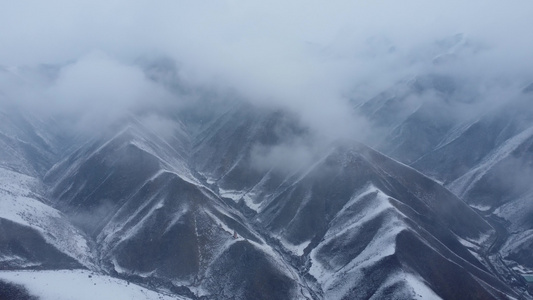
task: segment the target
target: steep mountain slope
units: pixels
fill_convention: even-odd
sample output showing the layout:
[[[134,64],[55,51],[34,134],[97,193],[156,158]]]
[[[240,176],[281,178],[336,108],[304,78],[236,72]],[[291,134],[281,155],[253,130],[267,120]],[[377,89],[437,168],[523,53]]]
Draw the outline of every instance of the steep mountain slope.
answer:
[[[60,135],[48,131],[48,128],[53,127],[53,123],[40,120],[36,115],[32,114],[25,116],[18,111],[4,110],[0,110],[0,117],[2,121],[0,124],[0,163],[4,168],[16,171],[23,174],[36,177],[40,177],[54,164],[57,159],[59,150],[53,146],[60,144]]]
[[[356,106],[372,123],[379,134],[375,141],[369,141],[379,150],[396,159],[408,164],[412,164],[423,156],[437,147],[441,142],[457,125],[461,120],[454,110],[459,110],[469,96],[462,93],[460,84],[450,76],[437,73],[417,76],[411,79],[407,79],[384,91],[373,98]]]
[[[499,238],[497,231],[462,201],[436,182],[362,144],[351,141],[340,141],[313,150],[311,160],[289,165],[269,164],[269,151],[280,146],[292,148],[291,141],[299,141],[298,146],[312,144],[312,133],[300,126],[296,118],[284,112],[255,107],[236,101],[223,111],[213,114],[203,123],[168,113],[154,117],[166,119],[164,133],[143,114],[132,114],[85,141],[76,140],[46,139],[49,149],[46,172],[35,170],[32,160],[41,161],[41,156],[28,156],[24,163],[31,176],[2,168],[3,183],[1,226],[2,236],[11,246],[0,249],[4,260],[3,269],[38,268],[42,269],[85,268],[122,278],[162,291],[191,298],[222,299],[429,299],[504,299],[517,296],[520,291],[502,277],[486,254]],[[53,125],[43,125],[40,130],[53,132]],[[22,155],[16,149],[13,161]],[[27,142],[36,146],[34,137]]]
[[[34,178],[4,169],[0,168],[0,193],[1,197],[0,206],[0,238],[1,242],[0,251],[0,265],[2,269],[11,268],[38,268],[93,267],[93,258],[89,242],[81,231],[67,221],[63,214],[42,202],[42,196],[34,193],[38,183]]]
[[[401,150],[402,154],[398,158],[436,179],[443,181],[455,194],[464,199],[473,207],[482,211],[488,216],[493,215],[498,223],[503,223],[503,228],[512,233],[511,239],[506,243],[502,253],[504,257],[518,263],[523,267],[530,266],[531,257],[528,250],[530,246],[531,214],[533,207],[530,200],[533,193],[530,183],[532,176],[531,159],[531,148],[533,121],[533,112],[531,108],[531,94],[526,88],[521,95],[509,100],[493,110],[475,119],[469,119],[452,127],[447,125],[436,127],[441,134],[435,136],[436,141],[422,152]],[[408,135],[407,141],[412,144],[424,144],[424,137],[417,134],[403,133]],[[419,120],[412,125],[426,128],[426,123]],[[394,149],[385,147],[392,153],[396,153]]]
[[[199,132],[194,136],[191,160],[193,168],[197,170],[211,183],[215,184],[221,191],[244,190],[250,188],[264,176],[265,171],[276,171],[270,166],[257,168],[256,154],[262,149],[282,144],[288,141],[295,140],[307,135],[306,130],[297,122],[296,117],[280,110],[258,109],[246,103],[238,102],[234,103],[222,113],[220,113]]]
[[[48,125],[37,118],[28,117],[16,112],[1,111],[2,121],[0,125],[1,160],[0,169],[0,268],[4,269],[19,268],[30,268],[37,269],[74,267],[81,268],[93,267],[93,255],[91,251],[91,243],[83,233],[69,222],[61,212],[51,207],[45,196],[46,189],[41,180],[41,176],[58,155],[58,148],[54,148],[55,142],[61,139],[53,132],[47,131]]]
[[[533,194],[533,190],[530,183],[533,173],[532,163],[533,159],[533,126],[523,131],[504,142],[501,146],[492,151],[478,164],[468,172],[451,183],[449,188],[465,199],[473,206],[483,211],[487,214],[491,214],[501,218],[502,222],[507,223],[506,228],[511,234],[509,241],[505,243],[502,253],[505,258],[513,261],[530,270],[533,266],[530,262],[533,258],[531,254],[531,231],[533,227],[533,205],[531,201]]]
[[[530,252],[531,214],[533,207],[530,200],[533,192],[529,183],[532,177],[531,158],[531,146],[533,119],[531,85],[516,93],[498,100],[476,99],[476,95],[465,92],[464,84],[446,75],[417,76],[414,80],[402,82],[358,106],[385,136],[383,140],[374,141],[378,150],[409,165],[442,183],[458,196],[485,215],[501,232],[499,240],[491,249],[494,256],[493,261],[500,261],[499,254],[509,261],[504,264],[513,265],[522,272],[529,272],[531,257]],[[478,102],[485,105],[469,105],[469,101]],[[523,280],[518,277],[513,280]]]
[[[527,139],[528,131],[533,125],[533,112],[530,106],[532,95],[524,94],[508,100],[500,106],[477,118],[469,120],[461,124],[448,133],[435,149],[426,153],[415,162],[413,166],[426,172],[448,183],[453,181],[473,169],[479,164],[484,164],[483,160],[487,161],[500,148],[508,156],[509,149],[513,147]],[[504,146],[507,142],[510,145]]]
[[[152,132],[141,123],[133,120],[111,138],[105,137],[83,146],[49,172],[46,178],[53,186],[51,197],[57,200],[56,206],[66,212],[72,220],[97,240],[100,264],[111,273],[141,281],[151,280],[168,287],[172,290],[190,295],[218,295],[224,292],[228,297],[289,299],[295,296],[295,283],[299,280],[282,260],[242,218],[240,212],[220,198],[212,191],[201,184],[187,167],[187,160],[164,140]]]
[[[245,181],[239,178],[223,177],[223,184],[233,189],[222,191],[241,206],[251,222],[262,232],[299,267],[316,293],[326,298],[358,297],[362,298],[391,296],[414,297],[415,287],[425,287],[426,291],[433,289],[440,297],[451,298],[464,294],[466,289],[472,292],[468,297],[498,298],[511,292],[504,283],[495,278],[483,264],[463,246],[468,245],[476,256],[489,246],[494,238],[492,227],[461,201],[436,183],[404,165],[398,164],[372,150],[359,144],[340,142],[329,149],[312,165],[287,175],[273,168],[262,172],[263,176],[247,176]],[[247,158],[257,142],[248,137],[256,137],[252,126],[227,127],[216,124],[219,133],[240,132],[238,140],[241,157]],[[436,267],[462,277],[453,288],[438,288],[446,285],[443,276],[427,268],[435,261],[439,261]],[[413,258],[413,253],[425,252],[427,259]],[[241,115],[238,122],[225,122],[230,126],[246,121]],[[236,165],[255,167],[236,159]],[[421,265],[419,261],[428,261],[427,266]],[[415,278],[424,278],[420,284]],[[455,265],[463,265],[462,269],[457,269]],[[416,243],[420,249],[411,248]],[[254,168],[257,174],[262,169]],[[373,284],[367,282],[371,276]],[[224,147],[230,146],[220,143]]]

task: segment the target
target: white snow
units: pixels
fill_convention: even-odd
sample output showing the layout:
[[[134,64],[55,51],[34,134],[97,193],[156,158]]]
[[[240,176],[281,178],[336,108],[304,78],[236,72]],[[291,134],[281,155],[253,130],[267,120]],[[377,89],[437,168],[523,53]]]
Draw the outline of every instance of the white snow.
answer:
[[[530,216],[533,211],[533,201],[531,201],[533,198],[533,190],[512,200],[497,208],[494,212],[494,214],[512,222],[508,230],[513,231],[520,231],[524,229],[529,227],[523,225],[529,223]]]
[[[441,148],[445,147],[460,137],[470,128],[479,121],[479,119],[475,119],[472,121],[460,124],[454,128],[450,130],[448,134],[442,140],[437,146],[435,150],[441,149]]]
[[[85,270],[57,270],[55,271],[0,271],[0,279],[25,286],[30,294],[35,295],[44,300],[91,300],[95,299],[104,300],[155,300],[188,299],[180,296],[171,296],[155,292],[123,280],[100,274],[96,274]]]
[[[479,246],[458,236],[456,236],[456,237],[461,244],[467,248],[472,249],[479,249]]]
[[[129,144],[134,146],[143,151],[153,156],[158,159],[161,163],[169,169],[167,172],[175,174],[183,180],[196,185],[198,185],[201,183],[191,173],[183,161],[178,158],[180,158],[178,153],[173,153],[168,149],[164,149],[158,145],[155,144],[153,145],[142,137],[136,135],[136,138],[130,141]]]
[[[335,147],[331,147],[330,149],[323,154],[321,158],[317,159],[312,165],[302,172],[299,175],[298,179],[292,183],[293,186],[296,185],[310,174],[321,164],[329,158],[331,154],[335,151]]]
[[[510,235],[501,249],[501,253],[504,257],[508,255],[512,252],[517,250],[518,249],[524,248],[524,246],[523,245],[528,243],[529,242],[533,239],[533,229],[529,229],[531,230],[526,230],[522,232],[514,233]]]
[[[362,270],[375,264],[384,258],[395,253],[395,237],[404,229],[403,224],[395,222],[384,228],[380,229],[376,236],[360,254],[349,263],[339,269],[330,270],[323,267],[316,258],[315,253],[311,253],[312,265],[309,271],[310,274],[315,277],[322,286],[327,298],[341,298],[332,295],[345,295],[353,286],[358,284],[362,279],[363,274]]]
[[[120,234],[120,240],[124,241],[129,239],[136,235],[141,229],[145,227],[144,223],[152,218],[154,213],[161,209],[165,209],[165,198],[161,198],[160,194],[155,194],[150,197],[145,199],[141,205],[139,205],[133,213],[127,213],[127,217],[124,219],[119,219],[124,215],[123,211],[130,208],[127,206],[122,206],[109,223],[105,227],[100,235],[101,237],[105,237],[105,241],[108,245],[111,241],[111,240],[116,238],[118,233],[124,228],[124,224],[133,224],[126,231]],[[139,190],[147,184],[153,181],[158,177],[166,173],[175,175],[189,183],[194,184],[174,172],[166,170],[160,170],[146,181],[139,189]],[[166,229],[167,230],[174,226],[188,210],[188,206],[183,206],[180,210],[176,212],[172,220],[169,224]],[[141,216],[142,216],[139,221],[135,221]]]
[[[40,232],[45,240],[62,252],[74,258],[84,265],[89,268],[93,267],[91,251],[87,241],[82,233],[65,218],[60,212],[36,199],[34,194],[31,189],[34,184],[36,184],[36,179],[11,171],[0,168],[0,218],[6,219],[22,225],[30,227]]]
[[[212,212],[208,210],[202,211],[211,218],[217,225],[220,229],[228,233],[228,238],[224,244],[219,246],[217,250],[218,254],[213,255],[217,257],[223,253],[232,245],[237,242],[246,240],[246,241],[265,254],[269,261],[275,265],[279,271],[296,281],[301,285],[304,284],[297,273],[281,256],[278,252],[269,245],[257,234],[252,229],[248,228],[261,242],[257,242],[253,240],[244,238],[239,235],[236,239],[232,237],[234,230]],[[197,296],[207,295],[208,294],[199,287],[200,289],[193,288]],[[218,211],[218,213],[231,217],[222,211]],[[217,259],[214,257],[213,261]],[[304,297],[300,297],[299,299]]]
[[[280,255],[279,253],[266,243],[260,244],[251,240],[247,241],[258,248],[269,257],[270,261],[275,264],[278,268],[277,269],[283,273],[288,277],[298,282],[300,278],[291,265],[286,262]]]
[[[470,250],[472,249],[467,249],[478,261],[483,262],[484,260],[484,258],[480,256],[478,252],[476,251]]]
[[[489,211],[491,208],[491,206],[490,206],[476,203],[473,203],[469,204],[471,207],[483,212]]]
[[[288,250],[294,254],[298,256],[302,256],[304,253],[305,248],[311,243],[311,240],[304,242],[298,245],[295,245],[283,239],[280,239],[280,241],[284,248]]]
[[[488,231],[484,233],[480,233],[479,237],[475,238],[468,238],[468,242],[469,241],[475,244],[480,245],[486,244],[487,242],[493,238],[493,236],[492,231]]]
[[[278,252],[277,252],[261,238],[258,234],[253,234],[262,242],[260,243],[250,240],[246,241],[251,244],[267,255],[271,262],[275,264],[278,268],[277,269],[284,273],[287,276],[295,280],[299,280],[299,277],[296,272],[292,270],[292,266],[288,265]],[[203,211],[224,231],[228,232],[230,237],[233,233],[235,231],[213,213],[207,210]],[[228,240],[224,246],[219,249],[219,253],[224,252],[228,248],[235,242],[245,240],[240,236],[236,239],[232,238]],[[218,212],[224,214],[224,212],[220,211]]]
[[[221,229],[225,231],[229,234],[232,235],[234,231],[234,229],[231,229],[226,223],[221,220],[216,216],[214,214],[207,210],[204,210],[205,213],[218,225]],[[220,213],[222,213],[221,211]]]
[[[219,193],[221,197],[232,199],[233,201],[237,202],[242,198],[245,193],[246,192],[235,190],[227,190],[220,188],[219,189]]]
[[[512,269],[519,274],[522,274],[522,276],[526,275],[533,276],[533,269],[522,266],[523,265],[516,265],[512,266]]]
[[[372,219],[381,213],[389,209],[396,210],[389,202],[389,196],[385,194],[371,184],[354,195],[342,208],[331,222],[332,225],[324,237],[327,239],[333,238],[339,235]],[[366,207],[362,210],[354,214],[347,215],[347,210],[360,201],[366,196],[373,193],[376,193],[375,198],[370,205]]]
[[[396,285],[395,292],[395,298],[400,299],[411,299],[434,300],[442,299],[432,290],[425,284],[421,278],[410,273],[402,271],[403,272],[396,272],[389,275],[387,279],[370,298],[372,300],[377,300],[390,297],[388,289]]]
[[[130,130],[131,130],[131,126],[129,125],[125,127],[117,133],[111,138],[97,148],[97,149],[87,156],[87,160],[88,159],[101,151],[112,142],[116,139]]]
[[[510,155],[510,154],[528,139],[533,136],[533,128],[532,126],[504,142],[501,146],[494,150],[484,158],[482,162],[465,174],[451,183],[449,186],[450,190],[460,197],[463,197],[473,186],[477,182],[494,166],[499,162]]]
[[[330,299],[338,299],[343,297],[353,286],[358,284],[362,279],[363,274],[362,270],[378,262],[382,259],[395,253],[395,241],[396,237],[401,231],[406,229],[408,226],[401,221],[399,212],[397,212],[389,202],[389,197],[378,189],[373,186],[368,186],[359,193],[355,195],[341,210],[332,222],[335,223],[328,231],[323,240],[310,254],[312,264],[310,268],[309,273],[316,278],[324,291],[325,298]],[[329,265],[322,264],[317,256],[323,246],[327,243],[333,240],[346,238],[345,234],[354,234],[361,230],[361,226],[382,214],[388,214],[385,222],[370,242],[360,254],[347,264],[339,266],[335,265],[334,260],[331,261]],[[342,215],[348,214],[349,207],[362,200],[364,196],[376,192],[376,197],[372,199],[372,203],[354,215],[350,215],[346,218]]]
[[[256,195],[255,192],[249,192],[245,194],[244,194],[242,198],[247,207],[257,212],[260,210],[262,203],[256,203],[255,204],[254,199]]]
[[[142,272],[136,271],[138,270],[133,271],[130,269],[123,268],[117,261],[114,257],[111,262],[113,265],[115,271],[120,274],[133,274],[140,277],[147,278],[153,276],[156,271],[158,270],[154,270],[147,272]]]
[[[430,289],[427,285],[423,283],[421,279],[411,274],[405,273],[404,273],[400,276],[404,277],[401,279],[407,283],[409,287],[411,287],[414,294],[415,299],[431,300],[432,299],[442,299],[437,295],[436,295],[434,291]]]
[[[36,178],[6,169],[0,167],[0,191],[13,195],[17,196],[28,195],[39,186],[39,182]]]
[[[180,210],[179,210],[175,212],[173,218],[172,216],[172,221],[168,224],[164,232],[164,234],[168,232],[168,230],[172,229],[181,219],[184,215],[185,216],[188,211],[189,213],[189,209],[188,205],[183,205]]]
[[[125,220],[120,220],[117,222],[113,218],[108,225],[104,229],[103,233],[99,234],[106,237],[106,242],[109,243],[109,239],[112,239],[117,237],[122,241],[130,239],[136,235],[145,225],[144,223],[151,218],[154,213],[155,212],[163,207],[164,205],[157,194],[145,200],[142,205],[140,205],[134,213],[129,214],[129,217]],[[123,229],[126,224],[134,224],[130,227],[127,227],[127,229],[119,235],[116,234]],[[133,222],[137,217],[142,216],[142,217],[139,221]],[[149,211],[144,214],[144,210],[149,206]],[[115,215],[119,215],[120,211],[119,212]]]
[[[3,263],[7,263],[14,266],[18,266],[20,268],[24,268],[39,267],[41,263],[38,263],[28,262],[26,258],[15,255],[0,255],[0,262]]]
[[[464,246],[475,256],[481,261],[484,261],[479,256],[478,252],[482,249],[482,245],[486,245],[489,240],[492,240],[493,235],[489,232],[488,233],[480,234],[479,238],[474,239],[472,238],[464,239],[461,237],[457,235],[455,235],[456,239]]]

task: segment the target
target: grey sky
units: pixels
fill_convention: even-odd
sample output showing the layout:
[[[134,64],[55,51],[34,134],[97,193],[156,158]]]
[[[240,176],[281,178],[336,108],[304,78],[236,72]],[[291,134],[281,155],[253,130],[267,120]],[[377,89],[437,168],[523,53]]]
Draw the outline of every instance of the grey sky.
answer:
[[[533,26],[533,2],[524,0],[516,1],[440,1],[409,0],[405,1],[278,1],[231,0],[213,1],[132,1],[118,0],[70,1],[62,0],[50,1],[22,1],[5,2],[0,12],[0,66],[13,66],[75,62],[62,70],[58,80],[51,87],[44,89],[46,106],[87,111],[102,110],[105,114],[116,115],[112,111],[149,103],[169,96],[147,81],[132,62],[142,55],[163,55],[171,57],[180,64],[180,79],[192,85],[235,89],[246,98],[259,104],[285,107],[299,113],[303,120],[326,136],[335,135],[357,137],[367,133],[365,118],[354,118],[353,111],[348,108],[348,98],[370,97],[403,78],[430,71],[447,72],[463,78],[482,93],[488,89],[516,89],[533,78],[533,42],[530,31]],[[453,36],[458,33],[463,33],[469,44],[444,50],[436,42]],[[439,55],[451,53],[460,59],[443,66],[432,65],[432,59]]]

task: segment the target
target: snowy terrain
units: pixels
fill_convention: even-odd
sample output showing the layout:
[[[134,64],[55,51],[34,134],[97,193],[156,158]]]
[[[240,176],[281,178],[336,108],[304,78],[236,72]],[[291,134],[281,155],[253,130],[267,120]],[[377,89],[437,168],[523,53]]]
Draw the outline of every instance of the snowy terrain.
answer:
[[[173,299],[184,300],[188,298],[173,295],[169,295],[155,292],[124,280],[119,279],[85,270],[56,270],[52,271],[0,271],[0,280],[17,284],[22,285],[27,289],[30,295],[36,295],[43,300],[91,300],[95,299],[106,300],[169,300]]]
[[[26,175],[0,168],[0,218],[2,218],[33,229],[40,233],[47,242],[55,247],[60,251],[78,261],[87,268],[95,268],[93,255],[87,239],[83,232],[70,223],[62,213],[37,199],[42,197],[34,192],[39,190],[40,182],[36,179]],[[0,255],[0,261],[8,260],[11,258]]]
[[[386,156],[359,142],[348,140],[329,141],[309,154],[309,161],[291,163],[293,153],[281,153],[283,165],[271,163],[271,150],[294,141],[312,141],[314,136],[291,115],[281,111],[255,107],[237,100],[208,116],[203,114],[204,104],[196,106],[198,118],[171,112],[131,113],[90,138],[58,137],[57,128],[44,121],[27,118],[9,119],[9,113],[1,112],[6,118],[0,130],[0,183],[0,280],[25,286],[30,294],[49,299],[181,299],[200,297],[214,299],[438,299],[505,299],[524,294],[524,285],[516,281],[504,260],[527,261],[531,243],[529,227],[531,193],[523,193],[502,205],[472,202],[472,207],[494,209],[494,216],[515,220],[506,233],[493,219],[486,219],[442,185],[451,183],[462,197],[493,173],[494,169],[511,157],[528,153],[533,127],[524,125],[519,133],[499,134],[499,144],[492,149],[485,149],[459,174],[440,173],[439,181],[433,180],[413,168],[419,162],[431,166],[441,166],[422,153],[441,150],[461,142],[477,124],[471,120],[460,125],[423,119],[424,113],[440,108],[423,104],[405,110],[390,120],[388,107],[402,102],[411,93],[436,86],[441,94],[449,92],[448,80],[441,76],[427,76],[414,79],[362,105],[383,127],[391,126],[391,147]],[[525,264],[510,266],[517,270],[533,270]],[[389,157],[400,153],[407,155],[399,162]]]

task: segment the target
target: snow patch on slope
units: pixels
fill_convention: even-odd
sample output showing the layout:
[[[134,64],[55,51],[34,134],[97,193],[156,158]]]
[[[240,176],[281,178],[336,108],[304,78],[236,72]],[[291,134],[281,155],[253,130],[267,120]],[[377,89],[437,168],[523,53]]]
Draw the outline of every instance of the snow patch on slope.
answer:
[[[286,249],[295,255],[300,256],[304,255],[304,251],[311,242],[311,240],[304,242],[298,245],[295,245],[283,239],[280,239],[280,241],[284,248]]]
[[[93,268],[93,266],[91,250],[85,237],[78,229],[68,222],[66,218],[57,210],[45,204],[34,198],[35,196],[29,188],[37,183],[37,180],[31,177],[0,168],[0,218],[6,219],[37,230],[47,242],[54,246],[60,251],[72,257],[88,268]]]
[[[155,292],[126,281],[99,274],[95,274],[89,271],[81,270],[60,270],[56,271],[4,271],[0,272],[0,279],[22,285],[26,287],[30,294],[35,295],[44,300],[69,300],[73,299],[82,300],[91,300],[96,298],[102,300],[114,300],[118,299],[139,300],[170,300],[174,299],[183,300],[188,299],[180,296],[170,296]]]
[[[26,268],[32,268],[41,266],[41,264],[39,263],[31,262],[27,260],[29,259],[16,255],[10,255],[0,254],[0,263],[3,263],[18,267],[23,269]]]
[[[533,229],[529,230],[524,230],[526,231],[511,234],[502,247],[500,252],[504,257],[510,254],[518,249],[523,248],[523,244],[528,242],[532,239],[533,235]]]
[[[235,190],[227,190],[220,188],[219,189],[219,195],[224,198],[228,198],[236,202],[237,202],[242,198],[245,193],[246,192]]]
[[[401,282],[405,283],[407,289],[410,290],[413,299],[434,300],[442,299],[431,289],[418,277],[408,273],[401,273],[395,276],[388,280],[395,282]]]
[[[141,137],[136,137],[135,139],[130,141],[129,144],[155,157],[167,167],[168,171],[175,174],[184,180],[190,183],[198,185],[200,183],[190,171],[182,160],[176,159],[177,153],[166,153],[171,150],[161,148],[157,146],[160,149],[154,149],[156,145],[150,145],[148,141],[145,140]]]
[[[256,197],[256,193],[254,192],[249,192],[244,195],[243,196],[242,198],[247,207],[257,212],[259,211],[262,205],[262,203],[255,203],[254,200]]]
[[[0,191],[11,195],[18,196],[31,194],[32,191],[38,188],[39,182],[36,178],[16,172],[12,171],[2,168],[0,168]]]
[[[530,127],[508,140],[502,145],[488,155],[486,157],[480,164],[450,184],[449,188],[460,197],[463,197],[474,185],[477,182],[493,167],[499,162],[507,157],[529,138],[533,137],[533,127]],[[483,210],[482,206],[481,210]]]
[[[494,214],[507,220],[512,220],[508,230],[513,231],[520,231],[526,228],[531,228],[527,225],[530,221],[530,217],[533,213],[533,202],[530,200],[533,199],[533,191],[531,191],[497,208],[494,212]]]
[[[332,225],[318,246],[310,252],[311,264],[309,272],[323,288],[325,299],[339,299],[346,295],[353,287],[363,280],[364,275],[363,270],[394,254],[396,250],[396,236],[408,227],[400,220],[400,215],[389,202],[389,197],[374,186],[371,185],[352,197],[339,212],[331,223]],[[362,226],[384,214],[388,214],[368,245],[359,254],[346,264],[337,266],[334,256],[328,263],[321,261],[319,255],[321,249],[331,242],[340,239],[354,238],[362,230]],[[350,211],[350,207],[362,201],[371,194],[375,194],[371,204],[356,212]]]

